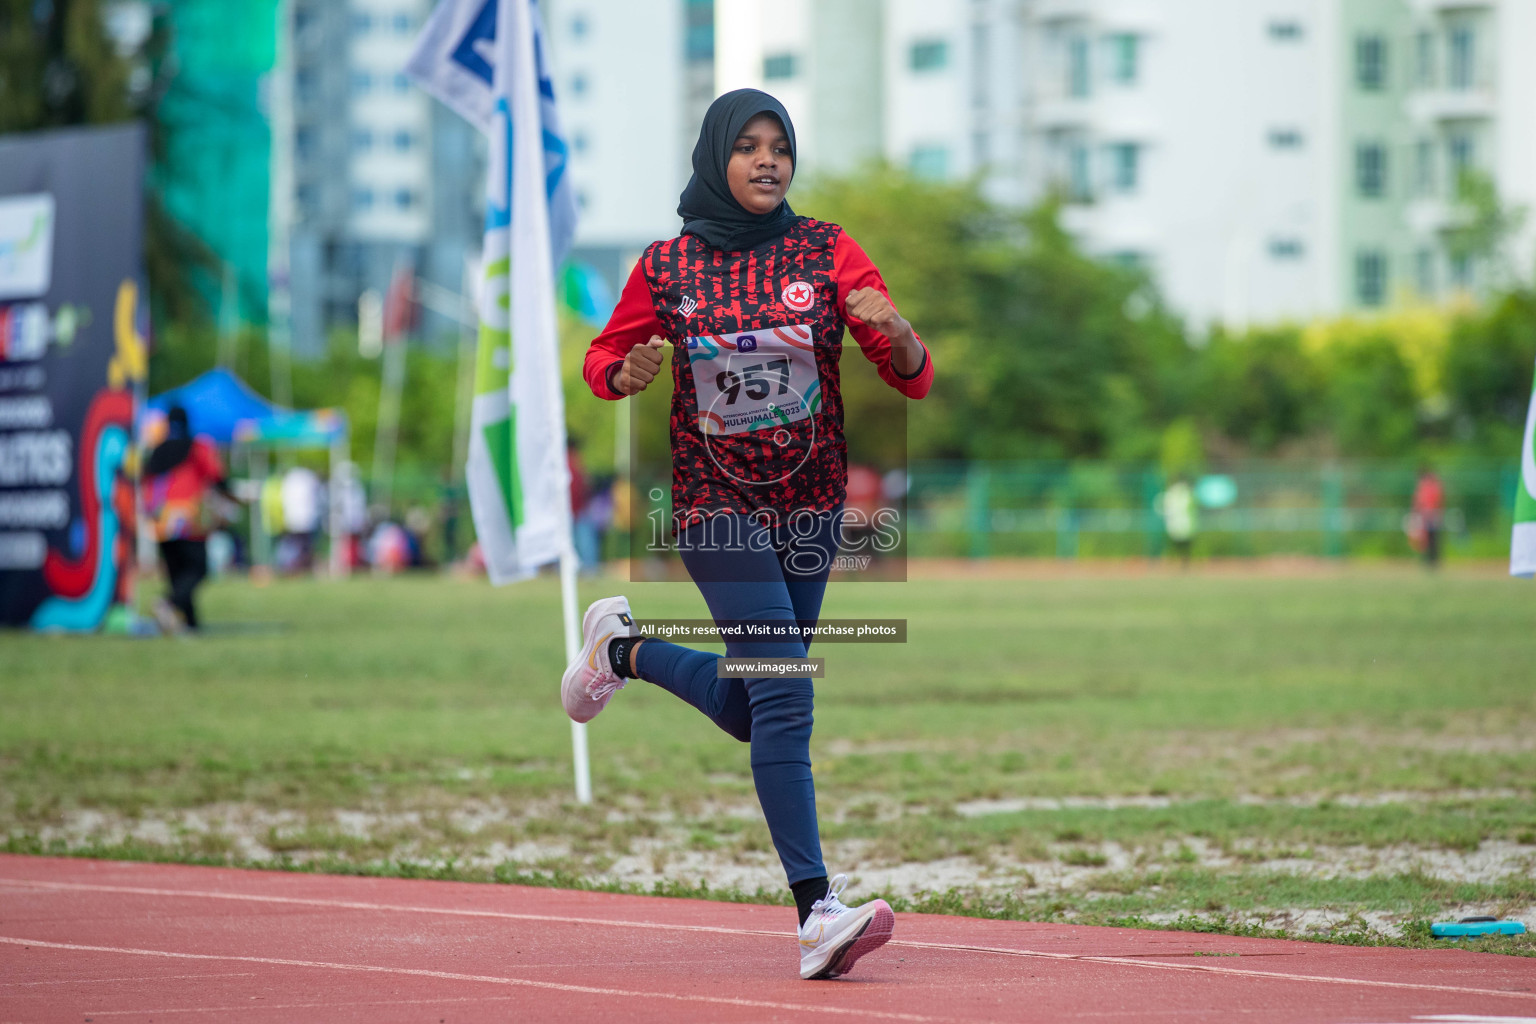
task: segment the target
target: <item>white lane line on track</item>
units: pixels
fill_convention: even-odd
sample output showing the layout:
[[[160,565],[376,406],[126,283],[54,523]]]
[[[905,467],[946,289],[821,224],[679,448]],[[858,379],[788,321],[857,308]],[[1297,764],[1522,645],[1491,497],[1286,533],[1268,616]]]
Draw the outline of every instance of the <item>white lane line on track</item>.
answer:
[[[766,936],[781,940],[786,932],[766,930],[532,914],[457,908],[443,908],[198,890],[179,890],[142,887],[40,881],[0,878],[0,884],[65,891],[92,891],[170,897],[189,897],[371,911],[432,914],[656,930],[675,932],[683,931],[743,936]],[[1076,961],[1270,980],[1494,996],[1536,1001],[1536,992],[1515,992],[1475,987],[1309,975],[1187,963],[1173,964],[1138,958],[1050,952],[1014,948],[892,939],[886,945],[1067,961]]]
[[[639,999],[652,999],[798,1012],[909,1021],[924,1023],[949,1021],[953,1019],[885,1011],[837,1007],[824,1004],[804,1004],[715,996],[608,988],[507,977],[478,975],[414,968],[262,957],[233,954],[207,954],[137,948],[63,943],[0,935],[0,943],[38,948],[209,961],[229,961],[277,966],[304,967],[364,973],[388,974],[529,988],[578,994]]]
[[[70,979],[26,982],[0,982],[0,987],[27,987],[61,985],[81,985],[131,982],[180,980],[240,977],[256,977],[255,972],[232,972],[234,973],[208,974],[163,975],[148,977],[141,975],[131,977]]]
[[[376,1006],[443,1005],[466,1003],[502,1002],[519,998],[513,995],[490,994],[479,997],[452,997],[440,999],[350,1000],[343,1002],[270,1003],[255,1001],[235,1005],[162,1008],[146,1010],[88,1010],[83,1012],[86,1016],[139,1015],[193,1013],[238,1012],[242,1011],[311,1008],[347,1009],[372,1005]]]

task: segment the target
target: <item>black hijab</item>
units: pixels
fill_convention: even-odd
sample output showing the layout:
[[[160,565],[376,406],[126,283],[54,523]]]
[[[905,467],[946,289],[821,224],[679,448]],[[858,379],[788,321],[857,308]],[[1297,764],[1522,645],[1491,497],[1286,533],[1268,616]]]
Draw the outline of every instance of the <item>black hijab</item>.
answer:
[[[708,107],[692,157],[693,175],[681,195],[677,213],[684,219],[682,233],[695,235],[716,248],[728,251],[750,250],[782,235],[799,220],[785,200],[771,213],[759,215],[747,211],[731,194],[726,173],[737,136],[751,119],[766,112],[779,118],[789,142],[792,161],[799,158],[793,125],[783,105],[773,97],[756,89],[739,89],[721,95]]]
[[[145,475],[156,476],[172,471],[190,456],[193,441],[187,411],[179,406],[172,406],[167,413],[167,437],[152,452],[145,467]]]

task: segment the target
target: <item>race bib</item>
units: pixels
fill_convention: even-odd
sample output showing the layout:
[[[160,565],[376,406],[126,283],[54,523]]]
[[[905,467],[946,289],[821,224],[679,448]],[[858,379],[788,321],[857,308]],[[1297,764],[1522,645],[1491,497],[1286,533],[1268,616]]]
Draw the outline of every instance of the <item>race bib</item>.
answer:
[[[699,429],[706,434],[732,434],[770,428],[804,420],[821,407],[821,382],[816,364],[812,330],[809,325],[793,325],[727,334],[687,338],[686,349],[698,401]]]

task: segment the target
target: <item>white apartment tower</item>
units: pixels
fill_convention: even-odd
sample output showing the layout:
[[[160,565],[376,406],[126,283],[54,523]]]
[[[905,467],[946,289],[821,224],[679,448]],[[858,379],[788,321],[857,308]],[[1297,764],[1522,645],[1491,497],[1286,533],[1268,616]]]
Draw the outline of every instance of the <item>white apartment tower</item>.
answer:
[[[936,179],[979,177],[993,199],[1029,203],[1055,187],[1068,198],[1065,223],[1092,253],[1148,268],[1174,306],[1196,323],[1247,324],[1377,307],[1413,292],[1432,298],[1481,282],[1486,273],[1448,255],[1445,232],[1457,223],[1456,170],[1474,166],[1493,175],[1507,202],[1536,206],[1536,69],[1523,51],[1536,40],[1536,1],[1522,0],[836,0],[719,0],[715,72],[721,89],[752,85],[779,95],[797,122],[805,172],[843,172],[876,155]],[[1521,267],[1530,271],[1535,222],[1519,243]]]
[[[543,7],[560,113],[571,148],[571,171],[578,204],[576,255],[597,266],[610,283],[620,283],[634,257],[650,242],[675,235],[681,226],[675,213],[680,192],[691,174],[691,153],[704,110],[714,97],[714,0],[544,0]]]

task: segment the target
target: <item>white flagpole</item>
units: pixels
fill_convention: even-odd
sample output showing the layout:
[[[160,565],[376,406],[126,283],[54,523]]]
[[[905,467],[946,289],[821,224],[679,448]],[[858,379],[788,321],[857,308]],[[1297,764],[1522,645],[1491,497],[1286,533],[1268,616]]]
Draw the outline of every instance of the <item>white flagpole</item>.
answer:
[[[512,124],[518,126],[514,139],[513,178],[538,183],[534,189],[523,188],[523,195],[537,195],[537,201],[517,205],[515,197],[512,221],[513,231],[530,231],[534,243],[521,251],[540,253],[531,266],[543,326],[548,330],[555,356],[544,372],[549,414],[562,420],[558,435],[563,438],[563,399],[559,369],[557,323],[554,305],[554,269],[548,254],[550,233],[548,204],[544,187],[544,145],[536,127],[542,123],[531,0],[500,0],[511,11],[517,80],[511,90]],[[566,452],[557,452],[559,478],[565,481],[559,496],[560,549],[559,564],[567,664],[577,657],[581,644],[577,614],[577,575],[569,497],[570,485]],[[592,797],[585,723],[571,722],[575,789],[579,803],[590,804]]]

